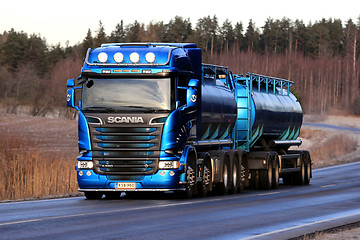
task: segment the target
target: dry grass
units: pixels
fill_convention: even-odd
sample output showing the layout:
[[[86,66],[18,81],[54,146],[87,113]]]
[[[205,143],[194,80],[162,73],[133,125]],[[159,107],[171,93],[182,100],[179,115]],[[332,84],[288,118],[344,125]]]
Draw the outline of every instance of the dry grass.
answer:
[[[0,132],[0,167],[1,171],[0,186],[0,200],[10,200],[59,195],[69,194],[77,191],[76,174],[74,170],[75,159],[70,158],[64,158],[55,153],[42,153],[33,148],[34,144],[28,137],[20,137],[13,135],[6,135]]]
[[[308,142],[307,144],[302,147],[310,151],[311,157],[315,167],[319,167],[333,165],[348,162],[352,160],[348,155],[356,151],[358,147],[358,140],[354,138],[344,134],[335,133],[331,133],[326,131],[315,129],[302,129],[300,136],[300,138]]]

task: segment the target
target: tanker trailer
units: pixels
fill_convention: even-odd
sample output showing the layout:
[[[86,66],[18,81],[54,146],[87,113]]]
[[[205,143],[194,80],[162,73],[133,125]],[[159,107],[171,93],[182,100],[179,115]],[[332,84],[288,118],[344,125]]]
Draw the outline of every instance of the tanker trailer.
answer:
[[[302,122],[302,111],[299,103],[290,91],[291,81],[254,74],[240,75],[232,74],[227,67],[201,63],[201,50],[194,44],[182,43],[115,43],[88,50],[82,70],[77,82],[73,79],[68,80],[67,105],[77,110],[79,114],[79,155],[76,167],[79,190],[84,192],[87,199],[98,199],[104,195],[109,198],[119,197],[123,191],[127,195],[154,192],[173,192],[183,197],[198,195],[205,196],[210,190],[219,194],[237,193],[246,187],[268,189],[278,187],[280,177],[285,184],[309,184],[311,176],[311,160],[308,151],[289,150],[291,146],[299,146],[302,140],[297,140]]]

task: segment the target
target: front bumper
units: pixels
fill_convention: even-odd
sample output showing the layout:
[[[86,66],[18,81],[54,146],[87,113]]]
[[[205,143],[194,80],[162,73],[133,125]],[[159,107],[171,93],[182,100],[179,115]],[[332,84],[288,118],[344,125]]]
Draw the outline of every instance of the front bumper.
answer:
[[[93,170],[77,170],[77,176],[79,187],[79,191],[119,191],[123,192],[130,191],[150,191],[148,192],[161,191],[163,192],[168,191],[178,191],[185,190],[185,174],[184,170],[180,168],[181,169],[167,170],[160,170],[156,173],[152,175],[147,175],[141,176],[141,180],[110,180],[108,176],[96,174]],[[120,189],[116,188],[116,183],[135,183],[136,188],[132,189]]]

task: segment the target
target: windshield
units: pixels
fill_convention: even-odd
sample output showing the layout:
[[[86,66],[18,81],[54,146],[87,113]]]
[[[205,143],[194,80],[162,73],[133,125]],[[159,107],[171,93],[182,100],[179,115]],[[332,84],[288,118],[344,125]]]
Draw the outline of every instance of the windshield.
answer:
[[[172,109],[173,102],[171,99],[171,78],[150,78],[146,79],[89,79],[83,84],[82,93],[82,110],[102,110],[139,111],[168,111]]]

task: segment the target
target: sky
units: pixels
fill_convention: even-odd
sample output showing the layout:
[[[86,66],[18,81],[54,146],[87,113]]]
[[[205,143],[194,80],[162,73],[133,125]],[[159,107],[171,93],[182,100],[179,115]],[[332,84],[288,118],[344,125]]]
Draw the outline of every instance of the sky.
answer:
[[[64,47],[67,43],[72,46],[83,41],[89,28],[94,35],[99,26],[101,20],[108,36],[122,19],[125,25],[137,21],[145,24],[162,21],[166,23],[176,15],[190,19],[194,28],[199,18],[216,15],[220,25],[228,18],[233,23],[242,22],[245,30],[250,19],[254,21],[257,27],[262,27],[267,18],[279,19],[286,17],[292,20],[300,19],[306,23],[332,18],[341,19],[344,24],[350,18],[356,23],[360,14],[360,0],[296,0],[247,0],[206,0],[182,0],[176,1],[166,0],[134,0],[130,1],[116,0],[63,0],[59,1],[39,0],[21,0],[13,1],[9,0],[0,4],[0,34],[13,28],[16,32],[22,31],[28,34],[37,34],[46,39],[48,45],[55,45],[59,43]]]

